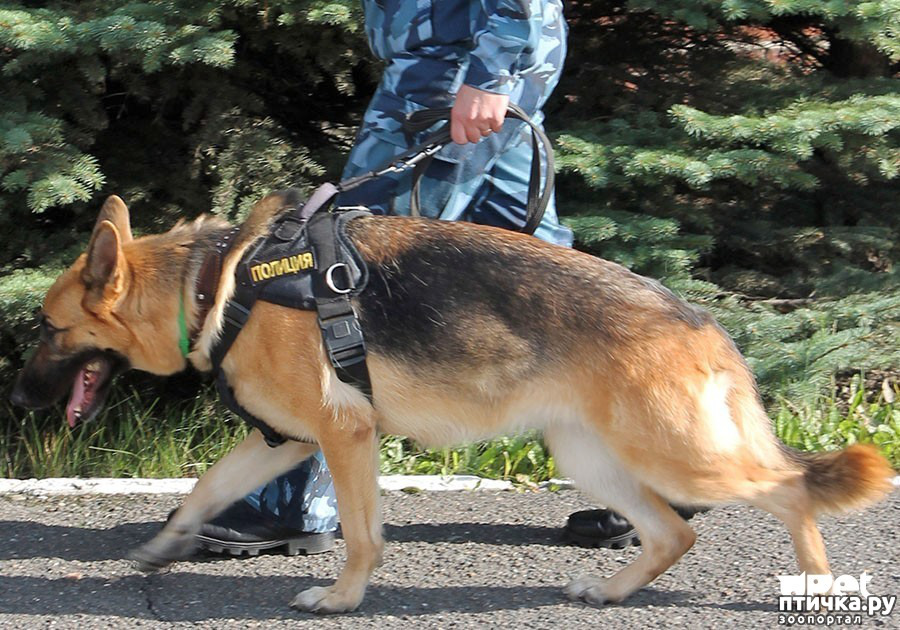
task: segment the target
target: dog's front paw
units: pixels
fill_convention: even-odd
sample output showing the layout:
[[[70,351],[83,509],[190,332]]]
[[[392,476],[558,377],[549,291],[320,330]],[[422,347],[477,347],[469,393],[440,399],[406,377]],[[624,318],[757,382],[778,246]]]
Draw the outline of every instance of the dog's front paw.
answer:
[[[565,587],[564,592],[571,600],[582,601],[594,606],[602,606],[609,603],[614,603],[620,601],[620,598],[614,596],[610,593],[607,585],[608,579],[590,576],[583,576],[573,580]]]
[[[329,587],[313,587],[299,593],[291,603],[291,607],[303,611],[321,614],[349,612],[355,610],[359,605],[362,599],[362,593],[356,594],[336,589],[333,585]]]
[[[196,548],[196,542],[193,535],[173,534],[163,531],[149,542],[130,552],[127,557],[137,569],[143,572],[155,572],[174,562],[191,556]]]

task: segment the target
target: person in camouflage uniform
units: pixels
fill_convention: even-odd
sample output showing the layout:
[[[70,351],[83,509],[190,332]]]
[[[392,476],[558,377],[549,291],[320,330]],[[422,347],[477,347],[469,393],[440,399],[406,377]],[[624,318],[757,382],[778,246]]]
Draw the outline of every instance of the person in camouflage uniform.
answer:
[[[428,132],[409,138],[402,129],[407,113],[424,108],[453,106],[452,131],[453,142],[438,153],[424,176],[420,189],[421,209],[426,216],[444,220],[464,220],[512,229],[524,226],[532,150],[527,126],[517,121],[502,122],[507,102],[517,103],[539,125],[544,118],[541,109],[559,80],[566,52],[566,27],[560,0],[363,0],[368,40],[373,52],[386,62],[383,78],[369,105],[343,174],[344,179],[368,173],[422,140]],[[252,493],[203,528],[198,540],[209,550],[239,552],[285,544],[289,552],[325,550],[337,525],[336,500],[330,475],[320,454]],[[376,214],[409,214],[411,172],[383,176],[341,195],[336,202],[343,206],[364,205]],[[555,204],[552,200],[535,235],[556,244],[572,246],[572,232],[558,222]]]
[[[428,131],[411,138],[404,133],[403,122],[408,114],[419,109],[452,106],[463,88],[504,96],[522,108],[539,125],[544,118],[541,109],[559,80],[566,52],[566,28],[560,0],[536,0],[473,2],[466,0],[370,1],[365,1],[367,35],[374,54],[388,62],[380,84],[367,110],[343,174],[345,179],[364,174],[423,140]],[[513,229],[524,226],[527,189],[532,155],[528,127],[512,120],[487,137],[454,135],[455,142],[440,151],[424,176],[421,188],[421,208],[425,215],[446,220],[465,220]],[[409,215],[410,172],[381,177],[340,196],[341,205],[365,205],[376,213]],[[572,245],[572,232],[558,222],[555,204],[552,200],[535,235],[545,240],[567,246]]]

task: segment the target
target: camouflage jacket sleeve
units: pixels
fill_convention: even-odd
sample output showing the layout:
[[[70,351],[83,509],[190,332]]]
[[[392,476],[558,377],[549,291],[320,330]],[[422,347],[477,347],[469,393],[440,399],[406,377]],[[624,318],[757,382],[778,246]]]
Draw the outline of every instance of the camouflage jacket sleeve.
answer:
[[[479,89],[498,94],[509,94],[513,86],[520,55],[527,47],[534,47],[534,40],[540,33],[541,0],[481,0],[486,18],[484,25],[473,34],[473,48],[469,55],[470,64],[463,83]]]

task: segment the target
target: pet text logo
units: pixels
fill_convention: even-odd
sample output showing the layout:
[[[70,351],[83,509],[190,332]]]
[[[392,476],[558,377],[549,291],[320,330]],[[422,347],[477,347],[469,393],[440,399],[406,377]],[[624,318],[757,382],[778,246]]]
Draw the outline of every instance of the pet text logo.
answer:
[[[897,595],[875,595],[870,590],[872,576],[864,571],[858,578],[851,575],[834,576],[826,574],[779,575],[780,591],[778,606],[780,624],[791,625],[813,625],[858,624],[866,617],[886,617],[892,613],[897,601]]]

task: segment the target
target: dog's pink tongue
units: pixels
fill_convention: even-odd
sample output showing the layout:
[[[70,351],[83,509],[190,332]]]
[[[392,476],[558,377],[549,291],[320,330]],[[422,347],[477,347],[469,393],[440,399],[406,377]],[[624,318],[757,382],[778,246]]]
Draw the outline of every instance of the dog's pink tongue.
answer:
[[[83,408],[86,390],[85,385],[85,371],[83,367],[76,377],[69,401],[66,408],[66,415],[69,426],[74,428],[78,419],[76,416],[76,411],[80,412]]]

